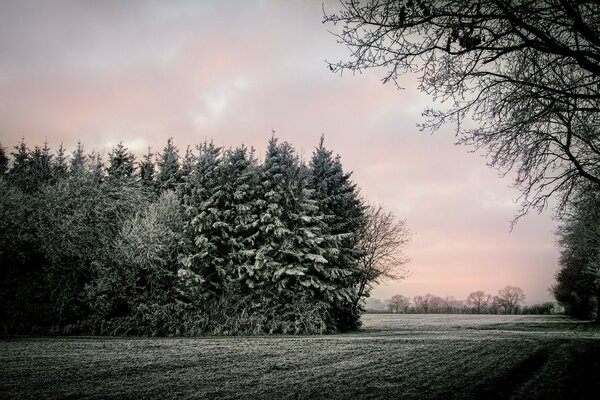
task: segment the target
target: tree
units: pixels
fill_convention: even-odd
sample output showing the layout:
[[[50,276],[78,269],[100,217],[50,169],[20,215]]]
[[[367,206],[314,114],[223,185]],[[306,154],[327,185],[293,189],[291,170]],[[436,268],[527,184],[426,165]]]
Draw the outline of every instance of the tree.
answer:
[[[496,300],[498,306],[502,308],[505,314],[511,314],[517,311],[520,304],[524,302],[525,298],[525,295],[523,291],[520,287],[507,286],[499,291]]]
[[[338,237],[337,251],[328,253],[325,257],[329,268],[345,269],[349,272],[345,277],[339,276],[340,282],[335,282],[335,286],[346,287],[365,280],[358,269],[358,261],[362,255],[357,245],[359,240],[359,232],[365,217],[365,207],[359,196],[357,187],[351,180],[351,173],[344,172],[340,156],[333,156],[333,152],[324,147],[324,136],[322,136],[318,145],[313,152],[308,169],[308,178],[307,187],[312,191],[311,196],[316,202],[319,213],[323,215],[322,234]],[[357,314],[362,294],[366,294],[364,285],[355,298],[353,307]],[[346,314],[347,310],[339,310],[341,314]],[[360,283],[356,289],[360,290]]]
[[[516,170],[515,186],[522,191],[522,208],[519,217],[532,209],[543,210],[552,196],[560,201],[556,212],[561,213],[572,199],[573,191],[582,181],[600,186],[600,35],[600,3],[592,1],[537,1],[515,2],[495,0],[406,0],[375,0],[371,1],[343,0],[341,10],[324,16],[324,22],[343,25],[337,39],[351,50],[350,60],[329,64],[333,71],[360,71],[367,68],[380,67],[388,69],[383,81],[396,81],[401,74],[411,72],[419,75],[420,90],[447,104],[446,108],[425,110],[426,121],[420,126],[434,131],[447,122],[455,123],[458,142],[486,152],[490,165],[505,174]]]
[[[133,176],[134,168],[135,156],[120,142],[117,146],[113,148],[109,154],[109,165],[107,169],[109,178],[115,181],[127,180]]]
[[[52,165],[52,171],[53,179],[56,181],[63,179],[67,176],[68,171],[67,158],[65,154],[65,150],[62,142],[59,147],[55,157],[54,156],[54,161]]]
[[[556,282],[551,289],[556,299],[564,306],[567,313],[576,317],[587,319],[591,317],[595,309],[595,318],[600,321],[600,190],[583,190],[578,195],[580,200],[569,211],[563,219],[562,224],[557,230],[558,244],[560,248],[559,269],[555,276]]]
[[[479,314],[486,310],[488,306],[490,306],[493,299],[491,295],[484,292],[484,291],[479,290],[474,292],[470,293],[466,300],[469,305],[473,307],[476,313]]]
[[[403,253],[405,247],[410,241],[412,234],[406,225],[405,220],[399,220],[392,211],[387,211],[380,205],[369,205],[366,209],[362,223],[357,234],[358,239],[357,247],[361,255],[358,260],[359,275],[357,285],[357,293],[359,297],[367,297],[373,285],[392,279],[403,279],[407,273],[406,265],[409,260]]]
[[[153,160],[152,161],[153,154],[150,147],[148,147],[147,152],[144,156],[142,161],[139,165],[139,174],[141,183],[145,186],[153,186],[154,184],[155,166]]]
[[[84,152],[84,148],[82,143],[78,141],[76,149],[71,155],[70,170],[71,175],[77,175],[83,173],[85,169],[86,165],[86,156]]]
[[[6,149],[0,144],[0,177],[4,175],[7,172],[8,168],[8,161],[9,161],[8,157],[6,153]]]
[[[407,312],[407,311],[410,306],[410,299],[402,295],[397,294],[393,296],[386,301],[387,305],[391,312],[396,313],[403,313]]]
[[[158,167],[158,173],[156,177],[156,181],[158,186],[161,190],[174,189],[181,181],[178,149],[177,149],[173,143],[173,138],[169,138],[162,154],[159,154],[157,163]]]

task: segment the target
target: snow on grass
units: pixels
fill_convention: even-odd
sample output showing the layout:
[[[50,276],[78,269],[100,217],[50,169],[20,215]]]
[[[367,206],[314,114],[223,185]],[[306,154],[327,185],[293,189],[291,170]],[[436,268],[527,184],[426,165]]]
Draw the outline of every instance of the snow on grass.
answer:
[[[290,398],[333,399],[379,399],[392,398],[415,399],[442,398],[583,398],[586,391],[600,391],[597,373],[600,368],[600,334],[596,326],[557,316],[389,315],[364,315],[364,331],[339,335],[297,337],[285,336],[178,338],[12,338],[0,340],[0,398],[153,398],[286,399]]]

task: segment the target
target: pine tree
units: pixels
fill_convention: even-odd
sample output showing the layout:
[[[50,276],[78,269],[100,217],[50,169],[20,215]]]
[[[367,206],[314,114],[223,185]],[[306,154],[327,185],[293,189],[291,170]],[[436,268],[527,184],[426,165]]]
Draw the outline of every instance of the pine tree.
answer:
[[[181,180],[185,181],[193,171],[194,165],[196,159],[190,146],[188,145],[185,152],[181,166],[180,172]]]
[[[79,140],[75,152],[71,155],[70,170],[71,175],[78,175],[84,172],[86,163],[86,158],[83,145]]]
[[[0,142],[0,176],[4,176],[8,169],[8,157],[6,153],[6,148],[3,147]]]
[[[58,181],[66,177],[68,168],[67,164],[67,160],[62,142],[59,147],[56,155],[52,164],[52,175],[54,181]]]
[[[257,251],[255,267],[258,285],[272,286],[282,300],[292,302],[302,300],[331,302],[351,299],[347,288],[337,287],[333,284],[335,280],[348,274],[345,270],[328,266],[327,258],[336,252],[336,238],[326,233],[324,229],[324,218],[312,196],[312,192],[307,186],[306,175],[292,147],[287,143],[277,144],[277,139],[272,138],[269,143],[263,168],[261,185],[264,191],[259,225],[261,236],[259,240],[260,246]]]
[[[318,146],[314,151],[310,163],[309,187],[314,191],[314,195],[321,213],[325,215],[325,223],[324,231],[328,234],[338,238],[339,247],[337,252],[331,254],[327,259],[329,267],[346,271],[333,282],[334,285],[348,289],[352,301],[349,305],[343,300],[337,304],[336,314],[343,320],[347,315],[349,319],[344,322],[339,320],[339,324],[349,324],[344,328],[349,329],[354,328],[353,324],[357,322],[359,300],[353,287],[359,272],[356,268],[356,261],[360,255],[356,248],[356,234],[364,217],[364,207],[358,195],[357,187],[351,180],[351,173],[344,173],[339,155],[334,157],[331,151],[324,147],[324,136],[322,136]]]
[[[220,224],[221,212],[219,201],[221,194],[221,148],[217,147],[211,142],[204,142],[198,149],[197,161],[191,174],[183,186],[180,192],[187,222],[184,227],[184,233],[187,240],[186,249],[180,258],[186,276],[191,280],[202,282],[203,292],[210,296],[216,296],[224,290],[220,274],[225,260],[222,249],[223,231]]]
[[[243,295],[250,294],[250,289],[247,283],[247,278],[255,263],[255,242],[258,235],[258,187],[259,183],[258,166],[253,150],[242,145],[234,149],[230,149],[225,153],[221,170],[222,185],[221,190],[222,195],[220,200],[222,205],[221,222],[227,236],[223,244],[226,256],[221,275],[226,289]]]
[[[143,160],[139,166],[139,172],[141,184],[145,186],[150,187],[154,186],[155,165],[152,159],[153,155],[150,147],[148,147],[146,155],[144,155]]]
[[[8,173],[8,177],[10,182],[17,187],[26,192],[32,190],[34,183],[31,174],[31,152],[25,143],[25,139],[23,137],[20,142],[14,147],[15,151],[11,153],[13,161],[10,169]]]
[[[157,163],[158,167],[158,173],[156,177],[156,182],[159,189],[162,190],[175,189],[176,187],[181,181],[178,150],[173,143],[173,138],[169,138],[162,154],[159,154],[159,158]]]
[[[135,158],[133,154],[120,142],[117,146],[113,148],[109,154],[109,165],[107,171],[109,179],[117,181],[129,179],[133,176]]]

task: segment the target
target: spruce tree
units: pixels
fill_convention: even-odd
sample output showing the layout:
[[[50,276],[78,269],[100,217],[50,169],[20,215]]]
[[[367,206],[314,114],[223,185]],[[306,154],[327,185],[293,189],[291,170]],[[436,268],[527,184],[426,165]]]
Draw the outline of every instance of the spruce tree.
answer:
[[[6,149],[0,144],[0,176],[2,176],[7,172],[8,168],[8,157],[6,153]]]
[[[255,241],[259,232],[258,225],[258,187],[259,183],[258,166],[253,149],[242,146],[226,151],[223,160],[221,171],[222,186],[221,207],[222,205],[221,220],[226,236],[223,244],[225,257],[222,272],[222,279],[227,290],[237,292],[242,295],[250,294],[251,290],[247,283],[247,279],[255,263]]]
[[[184,227],[184,233],[187,240],[186,248],[180,258],[186,276],[191,280],[202,282],[203,292],[209,296],[218,296],[223,290],[221,274],[225,259],[222,245],[224,230],[220,220],[222,211],[220,202],[222,181],[221,176],[221,148],[217,147],[211,142],[204,142],[198,149],[198,156],[192,172],[180,191],[181,198],[187,222]]]
[[[263,191],[263,199],[260,203],[262,207],[259,221],[260,237],[259,241],[260,246],[257,250],[254,276],[257,280],[256,284],[277,292],[281,301],[294,302],[299,301],[310,302],[319,301],[331,304],[336,301],[351,301],[349,288],[334,286],[335,279],[345,277],[349,273],[342,269],[329,266],[327,259],[337,252],[337,239],[324,230],[324,216],[320,211],[311,191],[307,186],[306,175],[292,147],[287,143],[277,144],[277,139],[273,138],[269,141],[261,178],[261,186]]]
[[[13,161],[8,174],[9,181],[15,186],[27,192],[31,190],[34,186],[31,173],[31,152],[25,143],[25,139],[23,137],[20,142],[14,147],[15,151],[11,153]]]
[[[184,181],[189,177],[193,170],[196,158],[192,150],[190,145],[187,145],[185,153],[181,165],[180,172],[181,180]]]
[[[84,148],[82,142],[78,141],[76,149],[72,154],[71,158],[70,167],[70,175],[79,175],[85,171],[86,161],[86,156],[84,152]]]
[[[156,177],[156,183],[159,189],[162,190],[175,189],[181,181],[178,149],[173,145],[173,138],[169,138],[166,145],[163,150],[163,153],[158,155],[158,173]]]
[[[135,157],[121,142],[113,148],[109,154],[109,164],[107,171],[109,179],[116,181],[126,180],[132,177],[134,170]]]
[[[67,176],[68,169],[67,162],[67,158],[65,154],[65,150],[62,142],[59,147],[56,155],[52,164],[52,174],[54,182],[61,180]]]
[[[153,154],[150,147],[148,147],[147,152],[144,156],[142,161],[139,166],[139,174],[142,185],[149,187],[153,187],[154,185],[155,166],[153,160],[152,161]]]
[[[329,268],[343,269],[346,273],[338,276],[332,284],[349,289],[353,289],[359,273],[356,267],[356,261],[360,255],[356,248],[357,233],[364,217],[364,207],[359,197],[357,187],[351,180],[351,173],[344,173],[339,155],[334,157],[332,152],[324,147],[324,137],[322,136],[318,146],[314,151],[310,163],[309,187],[314,191],[314,197],[321,212],[325,217],[324,231],[328,234],[338,238],[338,251],[330,254],[327,258]],[[349,294],[352,299],[351,304],[342,299],[336,306],[336,313],[339,318],[342,329],[353,329],[355,324],[358,320],[358,310],[359,300],[354,290],[349,290]]]

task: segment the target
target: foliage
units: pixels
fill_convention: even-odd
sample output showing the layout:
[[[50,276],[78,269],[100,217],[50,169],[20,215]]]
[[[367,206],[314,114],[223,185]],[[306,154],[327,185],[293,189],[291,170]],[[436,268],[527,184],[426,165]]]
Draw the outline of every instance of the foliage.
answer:
[[[559,262],[560,268],[556,275],[556,284],[551,288],[555,297],[565,308],[568,314],[581,318],[587,319],[593,316],[600,321],[600,191],[591,187],[579,194],[580,200],[563,219],[563,223],[557,232],[559,245],[561,250]]]
[[[326,333],[355,329],[360,325],[356,286],[358,277],[358,226],[362,226],[363,208],[349,174],[344,172],[340,160],[320,144],[310,165],[303,164],[290,144],[271,138],[263,164],[258,162],[253,150],[242,146],[224,151],[208,141],[199,146],[197,155],[188,150],[180,166],[177,149],[170,138],[155,168],[150,149],[138,165],[133,154],[121,143],[111,150],[106,167],[99,153],[86,154],[80,142],[69,158],[62,147],[53,155],[47,144],[30,150],[23,139],[16,147],[9,170],[0,176],[0,304],[4,333],[80,333],[110,335],[175,335],[265,333],[305,334]]]

